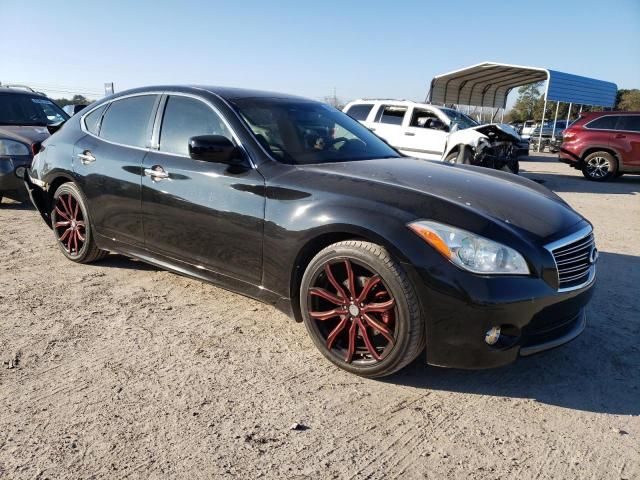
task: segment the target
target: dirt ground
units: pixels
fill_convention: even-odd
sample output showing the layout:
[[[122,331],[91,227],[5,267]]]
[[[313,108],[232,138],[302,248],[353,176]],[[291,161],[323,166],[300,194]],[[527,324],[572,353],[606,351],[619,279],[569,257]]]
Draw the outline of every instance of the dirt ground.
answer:
[[[584,180],[581,174],[549,157],[536,157],[522,163],[525,176],[544,182],[594,223],[600,255],[598,289],[589,308],[589,323],[585,333],[571,344],[500,369],[472,372],[426,367],[422,357],[397,375],[381,380],[366,380],[337,370],[315,349],[304,328],[272,308],[246,298],[118,256],[87,267],[68,262],[54,247],[52,235],[34,209],[4,200],[0,212],[0,478],[343,478],[537,478],[640,479],[640,176],[625,176],[612,183],[596,184]]]

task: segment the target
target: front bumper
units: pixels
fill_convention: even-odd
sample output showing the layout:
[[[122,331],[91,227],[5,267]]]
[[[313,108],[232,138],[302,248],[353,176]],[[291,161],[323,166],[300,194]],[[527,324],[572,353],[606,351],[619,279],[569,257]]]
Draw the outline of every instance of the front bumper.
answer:
[[[593,293],[595,280],[582,288],[567,292],[559,292],[540,278],[528,277],[484,277],[466,274],[456,276],[458,280],[446,285],[433,280],[433,272],[407,265],[407,269],[417,290],[426,324],[426,354],[428,364],[455,368],[474,369],[498,367],[514,362],[520,356],[527,356],[553,348],[573,340],[584,330],[586,323],[586,307]],[[503,334],[499,342],[492,346],[485,342],[486,331],[499,326]]]
[[[27,167],[23,180],[23,184],[33,205],[38,211],[47,225],[52,229],[51,216],[50,218],[51,207],[48,195],[42,188],[34,183],[35,180],[30,177],[31,170]]]

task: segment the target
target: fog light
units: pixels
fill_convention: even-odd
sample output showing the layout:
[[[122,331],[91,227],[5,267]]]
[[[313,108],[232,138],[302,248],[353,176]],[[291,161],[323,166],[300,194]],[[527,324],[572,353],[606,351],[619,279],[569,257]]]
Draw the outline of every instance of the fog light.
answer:
[[[499,341],[500,337],[501,330],[500,327],[493,327],[487,331],[485,335],[485,342],[489,345],[494,345]]]
[[[26,170],[24,166],[21,166],[15,169],[15,176],[23,180],[25,171]]]

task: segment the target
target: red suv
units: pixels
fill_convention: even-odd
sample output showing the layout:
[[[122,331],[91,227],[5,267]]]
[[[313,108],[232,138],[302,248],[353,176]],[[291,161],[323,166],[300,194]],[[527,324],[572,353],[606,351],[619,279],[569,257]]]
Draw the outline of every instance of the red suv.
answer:
[[[605,181],[616,176],[620,176],[624,173],[640,173],[640,112],[600,112],[598,113],[586,113],[562,133],[563,140],[560,147],[559,160],[581,170],[587,179],[597,181]]]

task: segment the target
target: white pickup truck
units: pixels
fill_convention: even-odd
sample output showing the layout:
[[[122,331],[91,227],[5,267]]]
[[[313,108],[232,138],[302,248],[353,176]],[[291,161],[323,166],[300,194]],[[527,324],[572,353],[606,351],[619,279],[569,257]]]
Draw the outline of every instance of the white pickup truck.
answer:
[[[520,152],[529,148],[520,144],[522,140],[513,128],[504,124],[479,124],[469,117],[453,109],[409,101],[387,100],[357,100],[347,104],[343,111],[360,122],[401,152],[414,157],[441,161],[479,165],[517,173],[519,169],[517,156]]]

